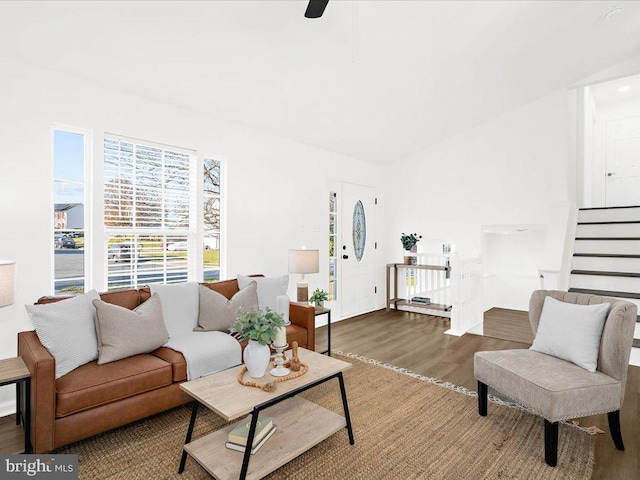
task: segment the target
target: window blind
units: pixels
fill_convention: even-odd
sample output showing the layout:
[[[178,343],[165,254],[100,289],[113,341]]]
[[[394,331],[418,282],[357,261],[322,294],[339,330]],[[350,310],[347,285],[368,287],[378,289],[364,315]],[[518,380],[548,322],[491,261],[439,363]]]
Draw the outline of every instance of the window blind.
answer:
[[[191,259],[195,254],[195,228],[192,228],[195,208],[195,152],[143,141],[114,136],[105,135],[104,146],[104,222],[107,235],[107,285],[109,289],[135,287],[153,283],[168,283],[187,280],[190,276]]]

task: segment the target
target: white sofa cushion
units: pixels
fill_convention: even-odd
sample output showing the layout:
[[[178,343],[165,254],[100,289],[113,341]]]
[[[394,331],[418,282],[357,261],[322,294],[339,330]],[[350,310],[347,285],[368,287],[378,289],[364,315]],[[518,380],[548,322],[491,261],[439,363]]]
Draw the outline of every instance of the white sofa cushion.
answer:
[[[196,282],[186,282],[166,285],[160,284],[153,284],[149,286],[152,294],[157,293],[161,301],[164,321],[170,337],[191,332],[198,326],[199,306],[199,284]]]
[[[264,311],[267,306],[273,311],[277,311],[277,298],[282,295],[286,295],[287,293],[289,278],[289,274],[278,277],[251,277],[239,274],[237,279],[240,290],[244,288],[251,282],[256,282],[257,286],[258,304],[259,308]]]

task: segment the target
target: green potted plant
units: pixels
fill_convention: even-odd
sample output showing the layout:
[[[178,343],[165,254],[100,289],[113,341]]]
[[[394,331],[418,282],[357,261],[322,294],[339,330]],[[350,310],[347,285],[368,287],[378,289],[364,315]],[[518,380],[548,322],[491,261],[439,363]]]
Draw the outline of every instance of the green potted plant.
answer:
[[[316,288],[313,293],[309,299],[310,302],[314,304],[316,308],[324,308],[324,301],[328,301],[328,292],[318,288]]]
[[[230,333],[240,341],[248,340],[248,344],[245,348],[243,356],[245,365],[249,373],[252,378],[262,378],[267,370],[271,353],[269,346],[274,341],[279,330],[285,326],[283,315],[272,311],[267,307],[264,312],[258,309],[253,309],[250,311],[242,313],[230,329]]]
[[[401,242],[405,251],[404,259],[404,263],[408,265],[413,265],[417,264],[417,258],[414,253],[417,253],[417,244],[423,236],[417,234],[417,233],[408,234],[402,233],[401,238]]]

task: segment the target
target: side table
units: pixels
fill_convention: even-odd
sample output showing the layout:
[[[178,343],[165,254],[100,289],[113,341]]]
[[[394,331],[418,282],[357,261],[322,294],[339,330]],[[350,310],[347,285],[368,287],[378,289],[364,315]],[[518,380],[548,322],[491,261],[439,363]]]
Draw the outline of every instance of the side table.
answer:
[[[322,307],[323,308],[319,308],[315,307],[315,317],[326,314],[328,319],[327,327],[328,329],[327,350],[319,353],[326,354],[331,357],[331,309]]]
[[[24,453],[31,453],[30,430],[30,408],[31,402],[30,373],[21,357],[12,358],[0,360],[0,386],[12,384],[16,384],[16,425],[20,425],[22,419],[21,408],[21,390],[24,386],[25,394],[25,404],[24,419],[23,424],[25,432],[25,449]]]

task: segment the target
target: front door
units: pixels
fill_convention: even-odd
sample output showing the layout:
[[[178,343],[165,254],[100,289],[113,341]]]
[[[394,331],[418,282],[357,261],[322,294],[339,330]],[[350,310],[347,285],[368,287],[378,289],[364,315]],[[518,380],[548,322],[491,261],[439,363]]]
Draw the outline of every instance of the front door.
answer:
[[[605,132],[605,162],[606,168],[605,191],[606,207],[640,205],[640,117],[632,117],[624,119],[614,120],[606,123]]]
[[[338,258],[341,263],[341,311],[342,317],[347,317],[374,310],[376,301],[375,288],[375,262],[376,244],[373,237],[375,230],[375,199],[374,190],[370,187],[352,184],[342,183],[341,215],[341,242],[339,246]]]

